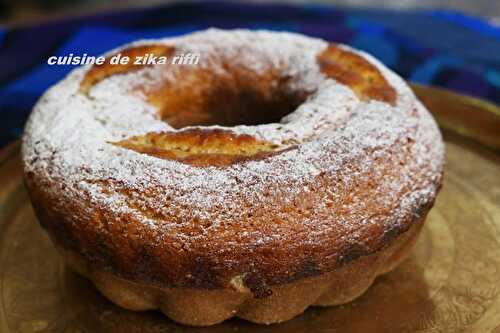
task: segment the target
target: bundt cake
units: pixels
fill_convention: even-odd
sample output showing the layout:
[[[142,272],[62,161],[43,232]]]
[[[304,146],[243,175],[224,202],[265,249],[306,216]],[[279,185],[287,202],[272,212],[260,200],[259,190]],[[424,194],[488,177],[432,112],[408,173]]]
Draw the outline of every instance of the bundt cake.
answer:
[[[177,322],[193,325],[212,325],[234,316],[266,324],[288,320],[312,305],[334,305],[349,302],[363,293],[379,275],[390,271],[408,255],[441,186],[444,148],[436,123],[403,80],[372,57],[349,47],[291,33],[260,31],[210,29],[180,37],[139,41],[108,52],[104,63],[79,67],[45,93],[35,106],[26,127],[23,142],[25,180],[36,215],[69,266],[90,279],[105,296],[118,305],[133,310],[158,309]],[[189,53],[199,55],[198,64],[162,64],[110,63],[114,55],[133,58],[151,55],[168,59]]]

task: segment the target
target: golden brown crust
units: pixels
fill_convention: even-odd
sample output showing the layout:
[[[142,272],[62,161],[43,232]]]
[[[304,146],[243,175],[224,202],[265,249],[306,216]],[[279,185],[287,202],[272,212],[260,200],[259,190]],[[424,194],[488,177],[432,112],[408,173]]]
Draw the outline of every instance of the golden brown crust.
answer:
[[[348,263],[331,272],[285,284],[270,287],[266,298],[256,298],[242,282],[242,277],[234,278],[228,288],[215,290],[180,288],[161,288],[143,283],[136,283],[122,279],[112,273],[101,271],[93,267],[77,252],[57,247],[68,265],[91,280],[104,295],[115,303],[130,310],[141,311],[153,309],[159,309],[170,318],[180,323],[197,326],[213,325],[235,316],[257,323],[266,324],[276,323],[288,320],[303,312],[310,305],[325,306],[338,305],[350,302],[365,292],[378,275],[386,273],[393,269],[410,254],[423,225],[426,216],[422,216],[409,230],[399,236],[386,248]]]
[[[142,136],[132,137],[112,144],[141,153],[165,159],[173,159],[188,164],[201,167],[212,166],[224,167],[236,163],[241,163],[245,161],[265,158],[277,153],[278,145],[256,139],[248,135],[237,135],[230,131],[218,129],[204,129],[194,128],[176,132],[148,133]]]
[[[318,55],[317,60],[322,72],[326,75],[338,81],[351,87],[358,97],[364,100],[373,99],[392,104],[396,102],[396,91],[387,81],[377,68],[363,57],[353,52],[342,48],[334,44],[330,44],[322,53]]]
[[[273,245],[256,248],[247,247],[236,235],[246,231],[241,227],[226,235],[219,235],[207,243],[199,243],[195,237],[205,227],[201,224],[195,229],[184,230],[184,234],[193,236],[192,243],[180,243],[178,239],[158,232],[137,221],[131,216],[113,216],[103,207],[96,206],[92,219],[85,219],[86,214],[79,213],[80,207],[65,203],[62,211],[55,209],[55,200],[45,197],[44,192],[33,186],[28,173],[26,179],[29,186],[31,199],[40,222],[47,230],[57,244],[66,249],[81,253],[91,266],[109,271],[125,279],[158,286],[162,288],[171,287],[202,289],[225,289],[234,277],[242,275],[243,283],[252,293],[255,298],[267,298],[271,286],[286,284],[327,273],[388,247],[402,234],[424,218],[434,203],[433,198],[428,201],[416,201],[413,209],[397,221],[395,216],[382,216],[377,224],[372,224],[362,232],[362,238],[355,240],[336,239],[334,233],[312,245],[293,238],[306,236],[292,223],[284,224],[275,220],[270,226],[291,237],[289,241],[281,243],[279,248]],[[360,185],[361,191],[367,197],[371,195],[369,189]],[[332,206],[328,212],[335,217],[339,212]],[[317,180],[319,189],[325,186],[325,181]],[[167,216],[153,216],[161,220],[169,220]],[[74,216],[82,217],[74,224]],[[301,215],[308,211],[298,208]],[[358,195],[354,192],[350,192],[352,198]],[[253,216],[255,225],[260,222]],[[368,205],[375,204],[367,198]],[[145,215],[152,213],[144,210]],[[273,235],[277,231],[268,231]]]
[[[164,45],[142,45],[140,46],[131,47],[120,51],[121,58],[129,57],[130,60],[125,63],[112,64],[111,59],[119,53],[115,53],[106,57],[104,63],[100,65],[94,64],[85,75],[80,84],[80,91],[86,95],[93,86],[107,77],[118,74],[138,70],[146,65],[136,63],[135,61],[136,57],[142,57],[147,54],[159,57],[162,56],[169,56],[176,50],[172,47]]]

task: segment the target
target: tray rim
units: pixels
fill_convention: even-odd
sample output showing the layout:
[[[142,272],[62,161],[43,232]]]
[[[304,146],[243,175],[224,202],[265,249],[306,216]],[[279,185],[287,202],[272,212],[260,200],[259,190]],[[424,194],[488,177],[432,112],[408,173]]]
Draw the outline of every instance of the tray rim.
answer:
[[[499,153],[500,153],[500,106],[491,101],[439,87],[431,85],[425,85],[417,83],[407,82],[415,94],[427,107],[438,123],[440,128],[453,131],[463,137],[471,139]],[[429,106],[444,99],[455,101],[456,105],[462,106],[462,109],[456,109],[452,112],[447,113],[442,110],[434,110]]]

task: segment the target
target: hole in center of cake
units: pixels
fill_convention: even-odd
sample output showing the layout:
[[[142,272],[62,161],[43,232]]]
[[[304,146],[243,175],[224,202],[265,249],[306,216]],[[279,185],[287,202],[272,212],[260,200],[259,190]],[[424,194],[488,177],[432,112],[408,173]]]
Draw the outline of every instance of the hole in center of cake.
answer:
[[[189,126],[209,126],[216,125],[228,127],[243,125],[251,126],[272,123],[278,123],[282,118],[291,113],[307,99],[307,93],[298,91],[290,87],[290,77],[280,76],[278,72],[269,70],[263,74],[241,69],[228,69],[221,74],[208,70],[185,70],[181,78],[173,84],[167,84],[153,91],[146,93],[150,102],[158,108],[160,117],[171,126],[177,129]]]
[[[178,129],[190,126],[208,126],[217,125],[227,127],[242,125],[249,126],[279,122],[285,116],[292,112],[305,101],[309,93],[296,88],[293,76],[288,74],[282,67],[270,63],[264,58],[255,57],[253,64],[245,64],[223,55],[213,58],[211,66],[196,66],[168,65],[158,66],[136,65],[132,63],[125,65],[112,65],[109,59],[102,65],[92,67],[86,74],[80,85],[80,91],[85,94],[97,83],[113,75],[136,72],[147,67],[153,68],[153,72],[141,72],[138,76],[136,82],[130,82],[130,93],[140,92],[149,102],[157,107],[160,117],[172,127]],[[133,46],[120,52],[132,58],[149,54],[160,56],[172,56],[175,52],[175,47],[166,45],[152,45]],[[152,76],[164,77],[151,85],[143,83],[150,81]]]

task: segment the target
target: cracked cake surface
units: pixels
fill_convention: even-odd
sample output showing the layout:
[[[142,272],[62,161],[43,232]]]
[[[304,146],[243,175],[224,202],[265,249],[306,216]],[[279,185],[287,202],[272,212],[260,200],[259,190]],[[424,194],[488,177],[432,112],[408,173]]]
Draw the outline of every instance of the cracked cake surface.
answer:
[[[368,287],[376,276],[394,267],[409,251],[441,185],[444,149],[441,136],[433,119],[402,79],[369,55],[345,46],[291,33],[238,30],[228,31],[212,29],[179,37],[135,42],[109,52],[108,57],[119,52],[131,55],[151,53],[172,56],[189,52],[201,55],[198,65],[113,66],[109,64],[79,67],[41,97],[29,118],[23,139],[23,157],[26,182],[37,216],[70,265],[91,279],[108,298],[125,307],[137,310],[159,308],[174,320],[193,325],[210,325],[235,315],[257,322],[269,323],[290,319],[312,304],[330,305],[350,301]]]

